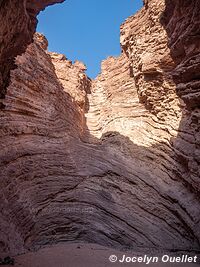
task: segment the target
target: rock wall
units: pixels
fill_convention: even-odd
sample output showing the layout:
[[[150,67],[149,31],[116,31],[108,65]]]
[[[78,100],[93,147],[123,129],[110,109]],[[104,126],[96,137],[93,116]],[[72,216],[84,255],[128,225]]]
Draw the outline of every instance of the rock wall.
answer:
[[[121,32],[121,40],[122,48],[128,56],[132,70],[134,74],[137,89],[140,101],[144,103],[147,108],[165,123],[168,118],[170,118],[169,123],[171,123],[171,118],[167,115],[170,114],[176,119],[180,114],[177,109],[181,109],[181,119],[176,139],[170,139],[173,144],[173,149],[176,150],[177,160],[181,162],[182,168],[180,175],[190,187],[191,185],[195,191],[199,191],[199,177],[200,173],[199,164],[199,100],[199,62],[200,50],[198,37],[199,33],[199,18],[200,10],[197,1],[166,1],[152,1],[145,1],[145,6],[139,14],[130,18],[122,25]]]
[[[170,1],[166,1],[166,7],[162,17],[161,18],[161,22],[167,32],[168,38],[168,45],[170,49],[170,54],[175,64],[172,74],[173,80],[176,85],[176,94],[183,100],[187,107],[186,109],[183,109],[183,113],[175,146],[179,152],[181,162],[184,167],[182,176],[187,184],[189,186],[190,186],[198,193],[200,189],[199,179],[200,175],[200,131],[199,125],[200,113],[199,106],[200,108],[200,78],[199,74],[200,66],[200,42],[198,37],[200,33],[199,24],[199,20],[200,8],[197,1],[178,1],[174,4]],[[170,15],[172,16],[170,20]]]
[[[51,58],[44,49],[48,42],[40,35],[36,35],[35,39],[35,43],[29,45],[25,54],[17,57],[15,62],[17,68],[11,71],[11,84],[7,89],[7,93],[4,102],[5,108],[1,112],[1,125],[0,129],[1,143],[1,168],[0,172],[1,182],[1,249],[7,250],[8,246],[13,250],[22,251],[25,244],[29,238],[35,225],[36,220],[35,216],[39,214],[40,206],[50,199],[65,187],[61,181],[65,172],[69,175],[75,167],[75,163],[70,155],[70,150],[68,146],[70,142],[70,136],[77,139],[83,131],[84,127],[83,112],[81,107],[71,97],[64,89],[63,85],[57,78]],[[74,75],[78,73],[83,76],[79,82],[75,80],[74,89],[78,84],[83,91],[84,90],[84,73],[77,65],[74,71]],[[38,233],[35,233],[35,238],[38,238]],[[21,241],[14,242],[15,238]],[[20,238],[16,237],[20,234]]]
[[[0,33],[1,38],[0,51],[0,100],[4,98],[6,93],[6,89],[9,84],[10,76],[10,70],[15,68],[14,59],[16,56],[26,51],[26,46],[32,42],[32,38],[36,28],[37,22],[36,15],[48,5],[65,1],[63,0],[45,0],[39,1],[33,0],[0,0],[0,18],[1,22]],[[4,108],[1,102],[0,103],[0,108]]]
[[[84,63],[78,62],[72,63],[63,55],[47,52],[47,41],[41,34],[36,34],[34,42],[28,46],[24,54],[17,56],[15,61],[16,69],[11,71],[11,82],[7,88],[0,119],[0,177],[2,186],[0,190],[0,251],[14,254],[62,241],[74,242],[79,241],[96,243],[117,248],[130,248],[143,250],[146,254],[150,249],[172,251],[200,251],[199,152],[199,130],[198,121],[199,115],[198,98],[198,67],[199,51],[197,38],[189,38],[189,43],[185,44],[186,37],[198,33],[198,21],[199,9],[196,1],[180,1],[148,0],[137,14],[127,19],[121,27],[121,39],[122,53],[118,58],[110,57],[102,62],[102,72],[93,82],[86,76]],[[186,31],[181,30],[181,24],[188,26]],[[187,51],[178,53],[180,45]],[[188,17],[184,16],[186,6]]]

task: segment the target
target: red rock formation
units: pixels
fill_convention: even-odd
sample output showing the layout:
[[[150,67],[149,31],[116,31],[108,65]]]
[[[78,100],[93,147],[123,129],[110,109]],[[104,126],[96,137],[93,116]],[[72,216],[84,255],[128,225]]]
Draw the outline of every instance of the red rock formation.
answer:
[[[1,183],[2,187],[1,198],[1,229],[1,248],[6,249],[8,245],[11,249],[21,250],[24,245],[24,239],[28,239],[35,222],[35,215],[39,213],[39,208],[38,204],[46,199],[54,195],[53,191],[58,189],[55,183],[57,181],[60,190],[65,187],[61,181],[65,171],[70,175],[70,168],[76,168],[73,158],[69,158],[70,152],[68,145],[70,142],[70,135],[77,139],[83,130],[83,114],[82,110],[78,105],[64,89],[57,77],[50,57],[42,47],[45,47],[46,41],[41,39],[41,35],[37,35],[35,39],[35,43],[28,46],[26,53],[16,58],[16,62],[17,68],[11,72],[11,84],[7,89],[7,93],[4,102],[5,107],[1,114],[1,125],[0,129],[1,141]],[[76,65],[74,73],[78,72],[83,79],[80,78],[80,82],[76,81],[76,85],[82,82],[84,88],[84,72]],[[52,179],[53,184],[51,184],[51,175],[57,180]],[[43,181],[48,177],[50,183]],[[52,186],[52,190],[43,190]],[[14,242],[15,238],[22,241]],[[54,159],[59,160],[54,165]]]
[[[199,108],[198,110],[199,100],[199,52],[200,50],[198,36],[199,29],[198,18],[200,11],[197,1],[176,1],[176,5],[171,1],[166,1],[166,6],[164,1],[155,1],[146,1],[146,4],[142,11],[137,15],[128,19],[121,29],[121,41],[123,49],[128,56],[132,67],[140,100],[154,113],[165,122],[169,118],[168,112],[175,118],[180,115],[179,106],[181,107],[181,120],[176,140],[171,139],[178,158],[184,166],[179,175],[196,190],[200,190],[199,183],[199,162],[198,158],[199,150],[198,140],[199,136],[198,120]],[[174,104],[177,96],[181,97],[180,104]],[[188,105],[185,109],[182,99]],[[164,11],[160,15],[160,10]],[[143,25],[142,28],[137,25]],[[171,117],[169,121],[171,124]]]
[[[73,64],[63,55],[46,52],[47,42],[40,34],[35,35],[35,42],[28,46],[25,53],[16,58],[16,69],[11,71],[11,82],[8,88],[1,113],[0,130],[0,175],[2,187],[0,197],[0,249],[14,254],[48,244],[64,241],[82,241],[120,248],[141,248],[145,250],[154,249],[194,251],[199,250],[200,239],[199,182],[199,130],[198,126],[199,110],[197,105],[198,89],[198,64],[199,52],[197,38],[189,38],[192,32],[197,35],[198,16],[199,10],[194,0],[187,3],[189,16],[184,16],[183,1],[174,2],[161,0],[146,0],[143,9],[135,15],[127,19],[121,27],[121,38],[122,54],[116,58],[111,57],[102,62],[102,73],[92,82],[85,74],[85,67],[80,61]],[[186,52],[177,54],[176,44],[180,41]],[[180,38],[183,33],[179,24],[182,20],[181,24],[188,25],[184,38]],[[191,42],[185,44],[187,36]],[[187,48],[191,52],[186,56]]]
[[[175,67],[172,72],[173,81],[176,85],[176,90],[177,94],[185,103],[188,108],[182,109],[182,119],[179,128],[179,132],[174,145],[177,150],[179,159],[182,163],[183,169],[181,174],[187,185],[197,192],[200,190],[200,142],[199,144],[200,136],[200,130],[199,126],[200,114],[200,75],[199,77],[200,69],[200,42],[199,38],[200,30],[199,23],[200,7],[198,1],[182,1],[180,0],[175,2],[168,0],[166,0],[166,6],[161,18],[161,22],[167,32],[168,38],[168,46],[170,49],[170,54],[175,64]]]
[[[199,89],[200,54],[199,53],[200,48],[199,37],[200,30],[199,27],[199,19],[200,7],[198,1],[176,1],[175,3],[172,1],[166,0],[166,9],[162,16],[161,21],[168,35],[169,40],[168,45],[170,49],[170,53],[177,67],[174,70],[173,77],[177,87],[177,91],[178,95],[182,98],[189,108],[199,107],[200,100]]]
[[[36,15],[48,5],[56,3],[60,3],[65,0],[44,0],[40,1],[32,0],[25,0],[21,1],[15,0],[0,0],[0,19],[1,23],[0,32],[1,39],[0,52],[0,99],[4,98],[6,91],[6,87],[8,86],[10,77],[10,70],[14,68],[14,58],[21,53],[25,52],[27,45],[32,42],[32,38],[36,28],[37,22]],[[0,103],[2,108],[1,101]]]

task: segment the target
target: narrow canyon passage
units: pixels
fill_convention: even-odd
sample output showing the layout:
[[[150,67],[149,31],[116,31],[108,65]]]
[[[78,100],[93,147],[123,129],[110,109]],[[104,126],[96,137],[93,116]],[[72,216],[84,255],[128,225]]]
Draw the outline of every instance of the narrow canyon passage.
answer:
[[[197,1],[184,1],[145,0],[143,8],[135,15],[128,18],[121,26],[121,36],[120,40],[122,51],[120,57],[110,57],[102,62],[101,73],[94,81],[87,77],[84,64],[77,61],[74,64],[63,55],[47,51],[48,42],[42,34],[36,33],[32,43],[26,40],[23,48],[19,38],[15,40],[15,52],[11,55],[16,58],[14,64],[11,58],[5,60],[10,47],[0,51],[7,69],[1,70],[3,85],[7,84],[8,75],[5,80],[3,76],[11,70],[9,86],[2,89],[0,128],[0,175],[1,183],[0,206],[0,253],[18,254],[61,242],[81,242],[92,243],[117,249],[140,249],[147,253],[151,249],[175,252],[182,251],[189,253],[200,252],[199,145],[199,81],[200,59],[198,34],[200,10]],[[45,0],[39,6],[33,1],[25,1],[27,5],[23,17],[31,24],[39,10],[54,2]],[[25,28],[26,36],[32,36],[34,27],[29,31]],[[17,12],[25,8],[16,2]],[[27,23],[17,17],[20,26]],[[7,14],[1,6],[2,16]]]

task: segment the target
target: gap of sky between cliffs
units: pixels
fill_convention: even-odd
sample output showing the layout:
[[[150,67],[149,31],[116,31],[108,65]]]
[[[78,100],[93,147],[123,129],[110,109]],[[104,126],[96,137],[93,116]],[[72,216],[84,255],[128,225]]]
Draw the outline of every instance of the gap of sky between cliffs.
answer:
[[[136,13],[143,5],[143,0],[67,0],[63,3],[48,7],[42,12],[38,16],[39,21],[37,31],[44,34],[47,38],[49,42],[49,51],[65,54],[68,59],[73,61],[78,60],[83,62],[87,67],[87,75],[91,78],[95,78],[100,71],[101,61],[105,59],[109,56],[117,56],[120,54],[121,50],[119,42],[120,34],[120,26],[126,18]]]

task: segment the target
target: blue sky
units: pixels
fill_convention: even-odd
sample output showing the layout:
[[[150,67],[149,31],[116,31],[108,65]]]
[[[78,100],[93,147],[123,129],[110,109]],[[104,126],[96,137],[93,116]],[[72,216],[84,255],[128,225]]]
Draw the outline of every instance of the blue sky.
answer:
[[[87,67],[87,75],[92,78],[96,77],[100,70],[101,61],[105,59],[109,56],[116,56],[120,54],[119,33],[120,24],[128,17],[133,14],[142,7],[142,0],[67,0],[62,4],[56,4],[45,9],[38,17],[39,21],[37,31],[43,33],[47,38],[49,42],[49,51],[65,54],[67,58],[73,61],[75,60],[79,60],[85,63]]]

